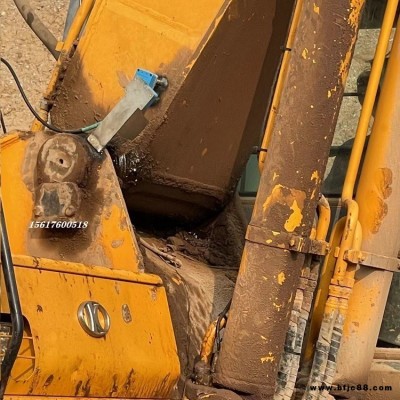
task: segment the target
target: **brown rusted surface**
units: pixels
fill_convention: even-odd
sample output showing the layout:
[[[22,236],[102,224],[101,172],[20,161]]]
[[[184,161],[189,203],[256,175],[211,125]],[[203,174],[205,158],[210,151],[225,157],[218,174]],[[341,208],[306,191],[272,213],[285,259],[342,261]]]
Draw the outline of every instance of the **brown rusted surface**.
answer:
[[[181,368],[181,378],[173,398],[181,399],[183,394],[185,382],[192,373],[195,362],[200,353],[201,343],[210,323],[216,319],[218,315],[225,307],[232,295],[237,272],[230,269],[214,269],[205,264],[190,257],[185,256],[179,252],[175,253],[182,265],[178,270],[147,249],[145,249],[144,263],[146,272],[154,273],[161,276],[165,285],[170,309]],[[159,248],[166,247],[163,241],[150,238],[145,240]]]
[[[80,137],[72,135],[59,134],[52,137],[43,144],[38,155],[38,183],[47,182],[73,182],[80,185],[85,184],[89,170],[88,146]]]
[[[269,99],[282,52],[280,47],[284,45],[293,2],[288,0],[277,2],[273,0],[253,0],[249,1],[232,1],[215,30],[171,104],[161,125],[151,132],[145,132],[143,136],[154,135],[149,154],[154,161],[150,174],[141,178],[150,184],[144,186],[139,181],[137,187],[132,187],[125,192],[128,203],[132,208],[148,213],[202,219],[211,211],[218,211],[232,195],[253,146],[257,144],[262,134]],[[193,211],[185,213],[184,203],[189,203]],[[169,206],[160,210],[159,204],[166,201]],[[160,200],[156,203],[148,202],[150,196]]]
[[[321,184],[334,131],[343,92],[345,76],[349,66],[347,59],[352,53],[358,26],[358,17],[351,18],[355,11],[347,1],[329,0],[319,7],[311,0],[304,3],[290,61],[288,76],[285,83],[265,166],[262,175],[251,224],[279,236],[280,232],[291,233],[306,238],[310,236]],[[285,339],[291,309],[305,255],[285,249],[268,246],[268,241],[257,243],[246,242],[230,313],[215,376],[216,382],[225,387],[250,394],[256,398],[271,398],[274,392],[277,370]]]
[[[220,210],[231,198],[253,146],[257,144],[263,132],[265,117],[285,41],[294,0],[247,0],[231,0],[223,7],[194,54],[183,47],[173,62],[165,64],[160,59],[160,69],[154,72],[168,76],[169,87],[162,96],[160,103],[145,112],[150,124],[136,140],[117,149],[118,154],[131,150],[127,157],[139,160],[128,176],[120,177],[127,182],[124,191],[128,207],[136,212],[164,216],[185,221],[203,220],[211,214]],[[52,120],[59,126],[75,128],[92,123],[104,117],[111,107],[106,100],[95,102],[82,75],[81,60],[82,55],[78,46],[76,52],[64,67],[54,93],[54,106],[51,111]],[[119,81],[125,84],[130,78],[120,73]]]

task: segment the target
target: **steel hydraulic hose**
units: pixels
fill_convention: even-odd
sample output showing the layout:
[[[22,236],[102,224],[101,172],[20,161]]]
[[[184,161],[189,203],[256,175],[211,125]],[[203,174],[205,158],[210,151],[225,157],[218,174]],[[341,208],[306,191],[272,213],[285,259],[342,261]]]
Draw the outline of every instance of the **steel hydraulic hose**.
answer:
[[[316,288],[318,280],[321,261],[321,256],[306,256],[305,264],[301,273],[300,284],[297,290],[293,307],[291,314],[289,329],[287,333],[284,352],[281,357],[274,400],[290,400],[294,393],[306,329]],[[325,240],[329,226],[331,213],[329,203],[325,197],[321,196],[318,205],[319,213],[315,231],[315,236],[311,239],[321,240]]]
[[[55,37],[49,30],[41,21],[32,8],[27,0],[14,0],[14,3],[21,15],[32,30],[53,56],[56,59],[58,59],[60,53],[56,49],[58,41]]]
[[[73,48],[74,43],[79,36],[87,20],[95,2],[95,0],[83,0],[76,13],[68,32],[67,36],[62,44],[60,52],[56,65],[53,71],[48,85],[43,97],[46,103],[51,99],[61,70],[61,66],[67,56]],[[31,129],[34,133],[43,130],[44,125],[41,120],[47,121],[49,112],[45,106],[44,108],[40,110],[40,119],[36,118],[32,125]]]
[[[7,383],[11,373],[11,371],[16,359],[22,342],[24,326],[23,317],[18,292],[10,247],[3,210],[0,202],[1,250],[1,262],[8,301],[11,318],[11,324],[12,328],[10,341],[1,366],[0,399],[3,399]]]
[[[278,76],[269,114],[261,147],[265,151],[261,151],[259,157],[259,170],[262,172],[267,155],[265,150],[268,148],[270,141],[274,124],[280,101],[281,96],[288,70],[291,48],[292,48],[300,17],[300,13],[303,4],[303,0],[297,0],[293,14],[292,21],[289,30],[286,46],[283,56],[280,70]]]

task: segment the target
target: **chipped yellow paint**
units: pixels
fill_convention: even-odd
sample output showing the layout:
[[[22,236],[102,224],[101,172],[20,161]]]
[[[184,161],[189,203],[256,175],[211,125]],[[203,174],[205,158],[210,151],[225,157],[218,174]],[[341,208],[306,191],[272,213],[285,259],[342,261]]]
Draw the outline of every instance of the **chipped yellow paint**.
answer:
[[[272,239],[267,239],[266,242],[268,244],[272,243]]]
[[[263,363],[267,362],[271,362],[272,363],[275,359],[275,357],[274,357],[272,352],[269,352],[268,355],[269,356],[261,357],[261,362]]]
[[[315,197],[316,189],[314,188],[311,195],[311,199],[314,199]]]
[[[319,15],[320,13],[320,7],[318,6],[314,3],[313,6],[313,11],[317,14]]]
[[[267,338],[265,336],[261,335],[260,334],[262,340],[263,339],[265,341],[267,341]]]
[[[174,282],[178,285],[180,285],[182,283],[181,279],[174,277],[172,279],[173,283]]]
[[[347,23],[351,26],[355,33],[357,29],[361,10],[364,4],[365,0],[350,0],[350,13],[347,19]],[[352,57],[353,50],[357,37],[356,35],[353,35],[352,42],[349,49],[344,58],[341,62],[340,67],[340,76],[342,85],[344,86],[346,82]]]
[[[358,25],[359,17],[362,7],[365,1],[366,0],[350,0],[350,4],[351,10],[350,14],[348,18],[348,22],[352,28],[356,29]]]
[[[262,276],[262,278],[266,281],[268,281],[268,278],[266,276]]]
[[[275,237],[276,236],[280,235],[280,232],[272,231],[272,233]]]
[[[307,59],[308,53],[308,49],[306,48],[305,47],[302,53],[302,55],[303,59]]]
[[[328,94],[327,96],[329,99],[332,95],[332,94],[331,90],[328,90]]]
[[[282,197],[282,189],[284,189],[284,186],[280,184],[279,184],[274,187],[270,196],[269,195],[263,205],[263,212],[265,213],[271,205],[277,202],[279,202],[280,197]]]
[[[316,229],[314,226],[311,230],[310,237],[310,239],[314,240],[316,237]]]
[[[283,306],[283,304],[277,304],[274,302],[273,301],[273,305],[277,310],[279,313],[280,311]]]
[[[311,180],[310,178],[311,181],[315,180],[317,183],[319,179],[319,174],[317,170],[314,170],[311,176]]]
[[[341,81],[341,82],[344,87],[347,79],[347,78],[352,57],[352,50],[354,46],[356,38],[357,37],[354,37],[351,45],[351,49],[346,53],[345,57],[340,63],[340,67],[339,74]]]
[[[277,204],[287,206],[291,211],[290,215],[286,221],[284,227],[287,232],[293,232],[300,224],[303,218],[302,211],[303,206],[306,195],[304,191],[289,188],[278,183],[272,190],[272,192],[267,198],[263,205],[263,217],[266,218],[270,209]]]
[[[286,278],[285,274],[283,271],[278,274],[277,279],[279,285],[283,285],[284,281],[285,283]]]
[[[279,176],[279,174],[278,174],[275,172],[274,171],[273,177],[273,181],[275,181]]]
[[[298,205],[297,201],[295,200],[294,200],[292,205],[290,208],[292,211],[292,213],[286,221],[284,226],[287,232],[292,232],[298,227],[299,227],[303,218],[302,210],[301,209]]]

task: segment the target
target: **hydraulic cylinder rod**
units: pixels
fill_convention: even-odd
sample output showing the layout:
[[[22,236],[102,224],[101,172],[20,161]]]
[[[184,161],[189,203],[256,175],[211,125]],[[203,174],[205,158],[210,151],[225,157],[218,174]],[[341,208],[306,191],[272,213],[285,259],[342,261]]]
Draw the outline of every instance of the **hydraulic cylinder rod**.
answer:
[[[303,4],[291,53],[286,80],[283,86],[281,99],[270,142],[268,160],[263,169],[253,214],[246,237],[246,242],[228,321],[215,373],[214,380],[222,386],[260,398],[272,397],[274,393],[276,376],[289,322],[289,318],[305,254],[294,247],[299,240],[309,240],[320,191],[320,185],[325,169],[358,29],[360,12],[364,1],[328,0],[320,3],[308,0]]]

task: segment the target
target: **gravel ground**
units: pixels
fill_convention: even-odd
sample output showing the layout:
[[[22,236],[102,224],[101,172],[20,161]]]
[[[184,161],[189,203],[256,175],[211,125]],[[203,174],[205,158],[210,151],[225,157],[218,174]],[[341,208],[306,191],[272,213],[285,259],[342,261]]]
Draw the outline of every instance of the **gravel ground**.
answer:
[[[30,29],[19,13],[12,0],[0,0],[0,55],[12,64],[30,101],[37,109],[42,94],[46,87],[55,63],[55,60]],[[33,118],[23,101],[12,77],[2,63],[0,69],[0,105],[8,130],[19,129],[29,129]],[[31,0],[30,4],[44,24],[50,29],[57,39],[61,39],[69,0]]]

